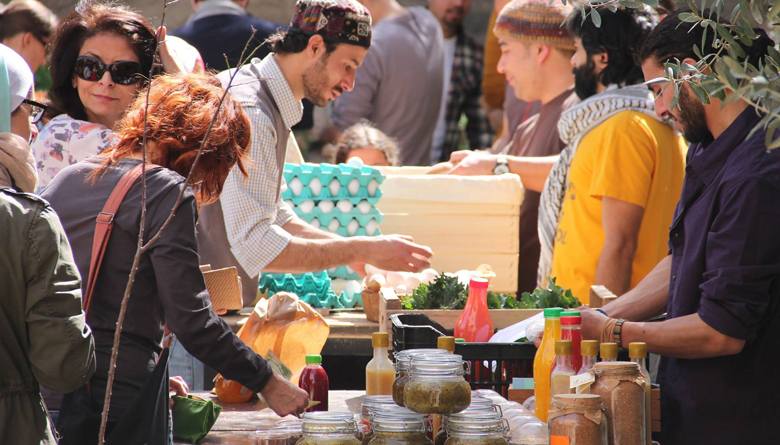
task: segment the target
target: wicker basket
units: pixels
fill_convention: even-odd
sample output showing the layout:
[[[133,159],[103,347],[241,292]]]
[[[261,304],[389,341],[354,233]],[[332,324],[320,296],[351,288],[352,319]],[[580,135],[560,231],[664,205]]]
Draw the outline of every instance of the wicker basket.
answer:
[[[204,271],[203,274],[206,285],[214,311],[227,310],[239,310],[243,308],[243,304],[240,279],[238,275],[236,267],[228,267],[228,268]]]

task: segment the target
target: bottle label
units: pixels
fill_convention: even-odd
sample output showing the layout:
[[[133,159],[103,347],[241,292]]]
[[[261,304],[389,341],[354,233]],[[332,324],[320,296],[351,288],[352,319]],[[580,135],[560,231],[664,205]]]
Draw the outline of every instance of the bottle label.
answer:
[[[577,375],[570,378],[570,389],[577,389],[581,387],[588,386],[595,382],[595,376],[589,372]],[[579,389],[576,393],[580,393]]]
[[[550,438],[550,445],[570,445],[570,438],[565,436],[561,436],[551,435]]]

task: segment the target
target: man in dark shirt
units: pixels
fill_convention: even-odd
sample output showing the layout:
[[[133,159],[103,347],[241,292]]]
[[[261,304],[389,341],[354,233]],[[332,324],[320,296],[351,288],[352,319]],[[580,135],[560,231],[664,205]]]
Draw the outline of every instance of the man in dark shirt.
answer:
[[[763,116],[741,99],[725,104],[713,96],[708,104],[702,104],[687,85],[680,85],[679,108],[671,106],[675,88],[666,88],[664,62],[679,60],[694,65],[698,59],[692,48],[702,42],[703,28],[686,26],[675,13],[666,18],[647,38],[639,54],[646,80],[657,96],[657,115],[671,117],[690,143],[684,188],[670,230],[670,253],[636,288],[603,308],[604,314],[583,308],[583,337],[617,342],[625,347],[631,342],[646,342],[650,351],[663,355],[658,381],[661,385],[663,419],[661,441],[664,445],[703,444],[778,443],[772,426],[777,417],[780,389],[773,383],[780,375],[780,254],[780,151],[766,151],[764,128],[749,134]],[[759,38],[743,49],[754,66],[773,43],[762,30],[756,30]],[[710,32],[702,49],[705,55],[717,52]],[[641,322],[665,312],[668,320],[658,323]]]

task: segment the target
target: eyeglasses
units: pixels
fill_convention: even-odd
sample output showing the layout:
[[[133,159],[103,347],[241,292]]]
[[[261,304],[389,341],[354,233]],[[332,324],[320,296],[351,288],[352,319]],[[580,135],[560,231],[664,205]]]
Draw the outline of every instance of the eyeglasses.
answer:
[[[112,64],[108,65],[95,58],[87,56],[82,56],[77,59],[75,66],[75,74],[80,78],[86,81],[95,82],[99,81],[104,75],[107,70],[110,74],[112,79],[115,83],[122,85],[132,85],[136,84],[142,79],[141,74],[141,66],[138,62],[124,61],[116,62]]]
[[[47,106],[38,102],[28,99],[24,99],[21,103],[31,105],[32,109],[30,114],[31,124],[38,124],[43,118],[48,108]]]

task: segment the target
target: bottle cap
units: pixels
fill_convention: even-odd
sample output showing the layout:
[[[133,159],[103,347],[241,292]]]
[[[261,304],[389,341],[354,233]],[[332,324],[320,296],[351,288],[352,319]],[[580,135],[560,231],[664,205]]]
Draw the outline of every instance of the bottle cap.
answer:
[[[563,310],[562,308],[545,308],[543,313],[545,318],[558,318],[560,317]]]
[[[376,332],[372,334],[372,347],[376,348],[379,347],[389,347],[389,334],[385,332]]]
[[[576,310],[566,310],[562,313],[562,317],[569,316],[581,316],[581,312]]]
[[[470,288],[479,289],[487,289],[489,285],[489,280],[481,278],[471,278],[469,284]]]
[[[581,326],[582,322],[582,317],[580,316],[567,315],[565,311],[561,317],[561,325],[564,326]]]
[[[437,345],[438,349],[442,349],[446,350],[450,352],[454,352],[455,348],[455,338],[448,336],[440,336],[437,341]]]
[[[455,343],[466,343],[466,340],[463,338],[455,338]]]
[[[602,360],[609,359],[617,359],[618,353],[618,348],[616,343],[602,343],[600,347],[600,353]]]
[[[639,359],[647,357],[647,347],[646,343],[642,342],[633,342],[629,344],[629,357],[632,359]]]
[[[556,355],[561,356],[569,356],[573,354],[572,341],[570,340],[556,340],[555,345],[555,351]]]
[[[597,356],[599,351],[599,342],[595,340],[583,340],[581,343],[581,354],[584,356]]]
[[[307,355],[306,358],[306,363],[307,365],[320,364],[322,363],[322,359],[321,355]]]

